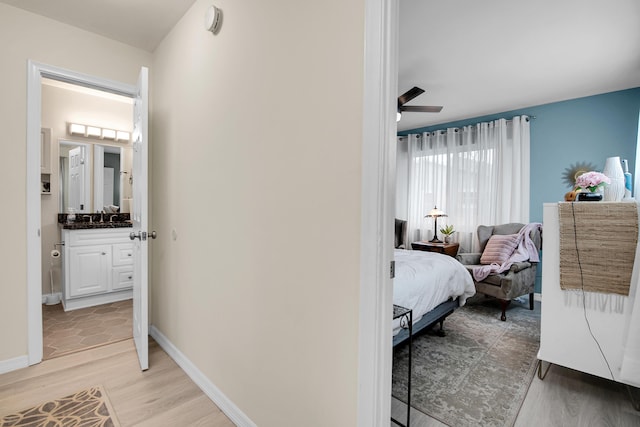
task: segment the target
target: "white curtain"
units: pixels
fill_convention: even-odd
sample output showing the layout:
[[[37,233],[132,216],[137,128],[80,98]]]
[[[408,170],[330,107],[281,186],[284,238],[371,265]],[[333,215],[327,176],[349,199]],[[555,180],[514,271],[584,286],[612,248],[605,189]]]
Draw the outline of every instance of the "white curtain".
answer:
[[[478,225],[488,225],[512,222],[529,223],[529,192],[530,154],[529,119],[525,116],[519,116],[509,120],[501,119],[491,122],[484,122],[462,128],[452,128],[428,133],[408,135],[408,172],[409,176],[408,219],[408,242],[432,239],[434,231],[434,221],[424,217],[435,205],[449,216],[438,219],[438,229],[447,224],[453,225],[457,233],[454,237],[460,244],[460,250],[466,252],[478,250],[476,230]]]

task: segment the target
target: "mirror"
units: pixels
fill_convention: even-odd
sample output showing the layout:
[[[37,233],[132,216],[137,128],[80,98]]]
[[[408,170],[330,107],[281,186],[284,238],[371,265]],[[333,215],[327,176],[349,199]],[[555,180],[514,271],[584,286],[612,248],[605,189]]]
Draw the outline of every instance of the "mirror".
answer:
[[[59,145],[60,196],[59,201],[59,212],[64,213],[69,212],[69,208],[73,208],[75,212],[80,213],[99,212],[110,206],[115,206],[119,212],[129,212],[131,197],[131,148],[60,140]]]

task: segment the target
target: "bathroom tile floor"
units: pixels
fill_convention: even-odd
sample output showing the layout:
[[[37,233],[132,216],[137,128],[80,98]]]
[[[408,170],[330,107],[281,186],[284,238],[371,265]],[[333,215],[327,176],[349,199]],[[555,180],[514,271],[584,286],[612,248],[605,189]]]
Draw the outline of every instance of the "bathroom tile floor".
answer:
[[[75,352],[132,338],[132,300],[126,300],[97,306],[65,312],[60,304],[49,306],[43,304],[43,359],[50,359]]]

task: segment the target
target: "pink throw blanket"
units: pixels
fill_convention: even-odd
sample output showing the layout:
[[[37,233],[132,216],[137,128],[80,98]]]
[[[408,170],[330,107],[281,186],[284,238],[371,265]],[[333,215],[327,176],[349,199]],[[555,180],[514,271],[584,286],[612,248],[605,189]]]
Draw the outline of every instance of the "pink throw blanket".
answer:
[[[478,266],[473,268],[473,276],[475,281],[481,281],[491,274],[503,272],[509,270],[513,263],[528,261],[539,262],[539,258],[538,251],[530,236],[531,232],[537,228],[541,233],[542,229],[542,223],[531,223],[524,226],[520,231],[518,235],[518,245],[509,259],[501,265],[494,263],[487,265]]]

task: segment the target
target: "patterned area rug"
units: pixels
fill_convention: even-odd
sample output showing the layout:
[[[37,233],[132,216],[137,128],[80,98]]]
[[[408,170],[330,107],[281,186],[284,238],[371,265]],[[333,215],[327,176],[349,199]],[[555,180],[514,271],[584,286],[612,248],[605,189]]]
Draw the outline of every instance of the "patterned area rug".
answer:
[[[540,309],[538,303],[534,311],[528,310],[528,300],[522,303],[512,302],[507,312],[507,322],[499,321],[500,311],[498,302],[479,295],[469,300],[466,306],[456,310],[444,323],[447,336],[438,338],[432,330],[414,337],[413,346],[412,407],[452,427],[477,426],[505,427],[513,425],[535,372],[537,351],[539,347]],[[393,396],[406,403],[408,345],[402,345],[394,350],[393,375]]]
[[[96,386],[63,398],[43,403],[35,407],[13,414],[7,415],[0,419],[0,427],[18,426],[25,427],[119,427],[120,425],[116,417],[104,390],[101,386]]]

